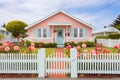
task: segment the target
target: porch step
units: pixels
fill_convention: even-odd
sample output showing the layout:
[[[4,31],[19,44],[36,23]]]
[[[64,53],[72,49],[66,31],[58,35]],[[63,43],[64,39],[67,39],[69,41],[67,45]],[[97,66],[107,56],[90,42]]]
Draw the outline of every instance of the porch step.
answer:
[[[58,49],[59,48],[63,48],[64,46],[65,45],[61,45],[57,44]]]

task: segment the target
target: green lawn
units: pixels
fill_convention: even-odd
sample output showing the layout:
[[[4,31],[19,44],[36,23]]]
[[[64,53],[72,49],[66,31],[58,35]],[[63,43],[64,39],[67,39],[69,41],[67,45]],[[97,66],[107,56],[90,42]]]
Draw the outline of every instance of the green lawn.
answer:
[[[56,52],[56,48],[46,48],[46,57],[47,57],[52,54]]]

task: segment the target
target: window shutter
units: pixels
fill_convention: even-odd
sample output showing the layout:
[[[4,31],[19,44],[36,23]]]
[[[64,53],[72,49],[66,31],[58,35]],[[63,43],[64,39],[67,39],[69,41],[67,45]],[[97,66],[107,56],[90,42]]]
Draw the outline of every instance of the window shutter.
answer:
[[[83,34],[84,36],[82,37],[87,37],[87,29],[85,28],[83,28]]]
[[[47,37],[50,37],[50,28],[45,29],[47,30]]]
[[[38,28],[35,28],[34,31],[34,37],[38,37]]]
[[[73,37],[74,37],[74,28],[71,28],[70,31],[70,36]]]

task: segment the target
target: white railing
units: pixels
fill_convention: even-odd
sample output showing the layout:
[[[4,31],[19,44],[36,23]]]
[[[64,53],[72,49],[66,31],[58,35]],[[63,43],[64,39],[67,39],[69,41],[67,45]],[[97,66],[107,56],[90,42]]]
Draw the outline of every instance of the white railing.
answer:
[[[78,73],[89,74],[120,74],[120,54],[114,54],[116,53],[112,54],[102,54],[96,55],[94,56],[89,54],[87,55],[81,54],[80,58],[78,58],[77,63],[78,68],[77,66],[78,70],[77,68],[78,72]]]
[[[97,39],[97,43],[101,43],[103,46],[111,47],[115,47],[113,46],[118,45],[120,44],[120,39]]]
[[[8,53],[9,54],[4,53],[2,54],[0,54],[0,73],[37,73],[38,72],[37,69],[37,54],[22,54]]]
[[[89,53],[87,54],[81,53],[80,56],[79,55],[77,59],[77,50],[73,48],[70,51],[70,57],[68,57],[62,52],[58,52],[54,53],[46,58],[45,57],[45,53],[46,55],[45,48],[44,50],[43,48],[38,51],[38,54],[18,54],[12,53],[14,54],[8,53],[1,53],[0,56],[0,73],[34,73],[32,74],[37,73],[38,75],[38,77],[45,77],[46,74],[63,74],[70,73],[72,78],[77,78],[77,74],[120,74],[120,53],[112,53],[106,54],[102,53],[98,55],[93,55]]]

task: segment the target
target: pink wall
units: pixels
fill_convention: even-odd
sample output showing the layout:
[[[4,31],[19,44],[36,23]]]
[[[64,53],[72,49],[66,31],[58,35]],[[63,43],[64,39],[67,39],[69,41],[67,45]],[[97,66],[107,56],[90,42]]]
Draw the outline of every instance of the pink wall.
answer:
[[[49,27],[48,23],[55,22],[67,22],[68,24],[68,22],[72,23],[72,26],[70,27],[79,28],[86,28],[87,30],[87,37],[92,37],[92,28],[89,27],[81,23],[66,15],[60,12],[60,13],[57,14],[39,23],[28,29],[29,38],[30,37],[34,37],[34,28],[42,28],[40,27],[45,28]],[[53,36],[54,34],[53,30],[51,28],[51,32],[50,36]],[[69,31],[70,33],[70,28]],[[57,26],[56,25],[56,27],[57,27]],[[65,28],[65,27],[64,26],[64,28]]]

